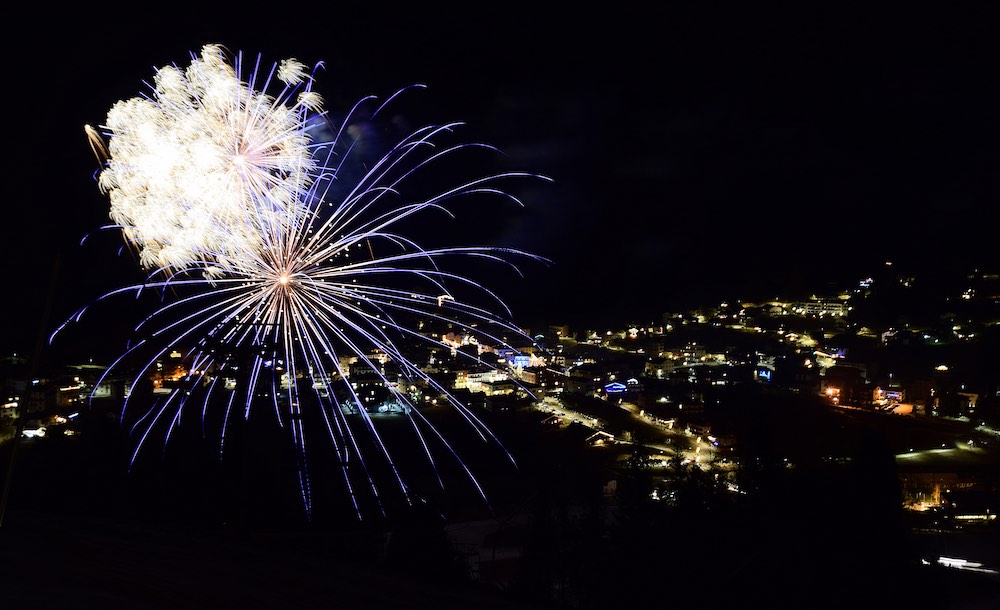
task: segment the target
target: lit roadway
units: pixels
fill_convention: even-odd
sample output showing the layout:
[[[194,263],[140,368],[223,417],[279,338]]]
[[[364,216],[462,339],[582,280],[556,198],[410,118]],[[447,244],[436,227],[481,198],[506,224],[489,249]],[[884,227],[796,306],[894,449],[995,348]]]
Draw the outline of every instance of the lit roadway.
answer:
[[[654,451],[653,460],[656,461],[656,451],[672,456],[681,451],[684,459],[701,464],[707,464],[712,461],[715,448],[707,439],[702,439],[683,430],[672,430],[667,424],[659,423],[652,417],[643,413],[633,404],[623,402],[620,406],[608,405],[614,408],[618,408],[629,414],[632,420],[638,424],[643,441],[643,445]],[[575,422],[593,431],[605,431],[603,423],[599,419],[593,418],[567,407],[562,401],[555,397],[550,396],[535,404],[537,409],[553,414],[561,419],[560,427],[565,427]],[[616,439],[620,444],[629,442],[621,439]]]

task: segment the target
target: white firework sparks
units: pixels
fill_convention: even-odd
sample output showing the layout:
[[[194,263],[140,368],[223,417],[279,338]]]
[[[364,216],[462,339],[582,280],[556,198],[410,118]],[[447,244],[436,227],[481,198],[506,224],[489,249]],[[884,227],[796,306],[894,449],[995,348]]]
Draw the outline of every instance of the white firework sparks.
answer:
[[[508,178],[540,176],[519,171],[483,176],[418,199],[407,199],[404,188],[420,170],[470,148],[492,148],[481,144],[438,145],[457,124],[426,126],[403,138],[347,188],[335,188],[355,143],[346,136],[355,109],[321,142],[311,137],[321,102],[306,67],[292,59],[273,66],[258,91],[258,67],[242,82],[239,59],[230,67],[219,46],[208,45],[184,72],[172,66],[158,70],[152,96],[115,103],[104,130],[109,142],[100,184],[110,195],[112,216],[150,274],[144,283],[115,290],[98,300],[153,289],[176,297],[149,315],[136,329],[141,336],[104,374],[136,358],[141,365],[131,389],[168,353],[183,346],[190,364],[181,383],[140,417],[133,428],[139,435],[132,461],[154,431],[166,427],[165,442],[195,401],[201,406],[202,426],[210,405],[225,405],[219,440],[221,452],[231,415],[242,411],[244,419],[264,395],[278,422],[290,431],[298,456],[302,496],[308,514],[313,506],[306,464],[304,419],[320,423],[333,446],[356,511],[360,516],[359,489],[383,507],[377,478],[369,470],[363,445],[372,446],[408,502],[411,494],[343,364],[350,359],[368,368],[409,420],[429,463],[436,468],[435,449],[456,460],[486,500],[482,489],[449,440],[423,415],[415,390],[443,397],[482,441],[497,442],[480,418],[410,359],[398,343],[451,352],[454,346],[419,328],[420,324],[447,326],[483,344],[510,348],[514,339],[531,341],[509,320],[510,312],[485,286],[441,267],[448,257],[473,257],[510,264],[510,257],[540,258],[523,252],[495,247],[423,248],[401,230],[409,219],[459,196],[482,193],[516,199],[496,184]],[[274,97],[264,94],[274,75],[284,88]],[[463,296],[483,295],[493,306],[476,305]],[[89,129],[96,153],[104,153],[103,140]],[[78,320],[86,308],[66,322]]]
[[[194,262],[210,259],[228,269],[232,261],[252,258],[263,245],[303,219],[305,194],[323,167],[316,161],[306,124],[309,113],[318,110],[323,100],[311,90],[312,82],[301,63],[285,59],[275,71],[284,88],[274,97],[254,89],[254,82],[244,83],[238,70],[227,63],[220,46],[208,44],[185,70],[170,65],[157,70],[151,95],[117,102],[109,112],[105,128],[109,135],[107,168],[100,174],[100,185],[110,196],[112,219],[123,227],[128,241],[139,247],[140,261],[145,268],[170,267],[177,271]],[[262,88],[266,89],[273,76],[269,74]]]

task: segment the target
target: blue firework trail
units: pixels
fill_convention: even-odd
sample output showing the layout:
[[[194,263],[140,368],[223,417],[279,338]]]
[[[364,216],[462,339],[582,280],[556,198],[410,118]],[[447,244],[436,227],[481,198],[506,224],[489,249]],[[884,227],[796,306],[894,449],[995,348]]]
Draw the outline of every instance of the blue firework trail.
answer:
[[[374,97],[363,98],[335,125],[312,86],[319,64],[311,70],[291,59],[262,70],[260,55],[244,80],[247,63],[241,53],[230,66],[220,46],[208,45],[183,69],[175,65],[159,69],[147,95],[116,103],[101,129],[86,128],[103,167],[98,181],[111,200],[112,229],[120,231],[148,274],[143,282],[115,289],[94,302],[156,291],[158,306],[135,327],[136,340],[111,364],[95,387],[127,365],[135,370],[121,414],[124,424],[139,383],[156,372],[157,363],[178,349],[190,364],[169,393],[138,415],[131,429],[137,438],[131,464],[165,424],[164,447],[184,417],[200,417],[202,434],[215,407],[223,412],[218,444],[221,455],[234,418],[249,419],[252,409],[267,408],[294,444],[303,507],[311,517],[313,502],[308,465],[304,416],[325,430],[356,515],[362,516],[361,489],[385,515],[384,483],[368,466],[373,458],[389,468],[389,486],[411,503],[412,494],[392,452],[350,380],[347,362],[354,361],[372,371],[406,418],[439,485],[445,486],[438,466],[453,459],[488,505],[486,494],[454,443],[426,416],[411,386],[443,397],[477,439],[504,447],[478,415],[408,357],[408,346],[453,351],[453,345],[419,327],[452,328],[484,345],[508,347],[533,341],[510,320],[512,314],[499,297],[477,280],[447,269],[450,259],[477,259],[516,267],[516,261],[545,261],[530,253],[502,247],[474,246],[424,248],[406,230],[412,219],[436,212],[450,213],[446,205],[462,197],[488,195],[522,203],[502,186],[511,180],[548,178],[524,171],[489,174],[420,197],[407,194],[425,173],[473,150],[496,151],[482,142],[441,145],[461,124],[426,125],[404,136],[373,164],[351,163],[362,139],[350,129],[354,118],[376,106],[366,119],[372,120],[405,89],[380,104]],[[61,325],[51,338],[84,314],[86,306]],[[482,365],[481,359],[460,350],[455,355]]]

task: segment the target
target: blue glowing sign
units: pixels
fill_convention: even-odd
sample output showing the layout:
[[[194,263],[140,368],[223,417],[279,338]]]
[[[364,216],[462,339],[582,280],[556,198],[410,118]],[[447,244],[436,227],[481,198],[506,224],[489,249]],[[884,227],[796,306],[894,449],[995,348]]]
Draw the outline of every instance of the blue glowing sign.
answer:
[[[618,393],[625,392],[627,388],[622,384],[617,382],[613,382],[604,386],[605,392],[608,393]]]

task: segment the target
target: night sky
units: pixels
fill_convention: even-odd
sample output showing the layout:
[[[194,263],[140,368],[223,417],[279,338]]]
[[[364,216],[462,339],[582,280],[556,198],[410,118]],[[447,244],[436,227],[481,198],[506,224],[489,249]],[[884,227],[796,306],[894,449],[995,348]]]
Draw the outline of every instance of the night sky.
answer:
[[[109,233],[78,243],[107,221],[107,199],[98,192],[83,124],[101,124],[114,101],[137,95],[159,65],[183,63],[206,42],[276,60],[288,57],[326,65],[316,84],[330,111],[344,111],[364,94],[386,96],[406,85],[423,82],[429,88],[399,101],[395,110],[412,124],[464,120],[463,138],[496,144],[507,156],[489,158],[482,168],[527,170],[551,177],[554,182],[522,181],[508,187],[526,203],[524,210],[496,201],[466,222],[454,245],[491,244],[521,248],[551,258],[554,265],[525,264],[523,278],[491,271],[488,279],[525,324],[567,323],[581,327],[658,320],[663,311],[719,299],[756,298],[794,290],[813,291],[861,277],[888,259],[912,267],[997,265],[996,232],[1000,42],[983,14],[734,13],[718,8],[698,13],[674,10],[655,15],[638,8],[611,14],[546,13],[507,4],[494,15],[353,9],[317,10],[295,3],[288,18],[264,16],[208,23],[179,13],[137,24],[108,24],[95,15],[73,30],[58,32],[41,15],[26,16],[20,23],[37,37],[27,50],[7,38],[8,86],[6,222],[2,223],[7,290],[1,349],[30,352],[37,337],[103,291],[139,278],[131,257],[116,255],[122,240]]]

